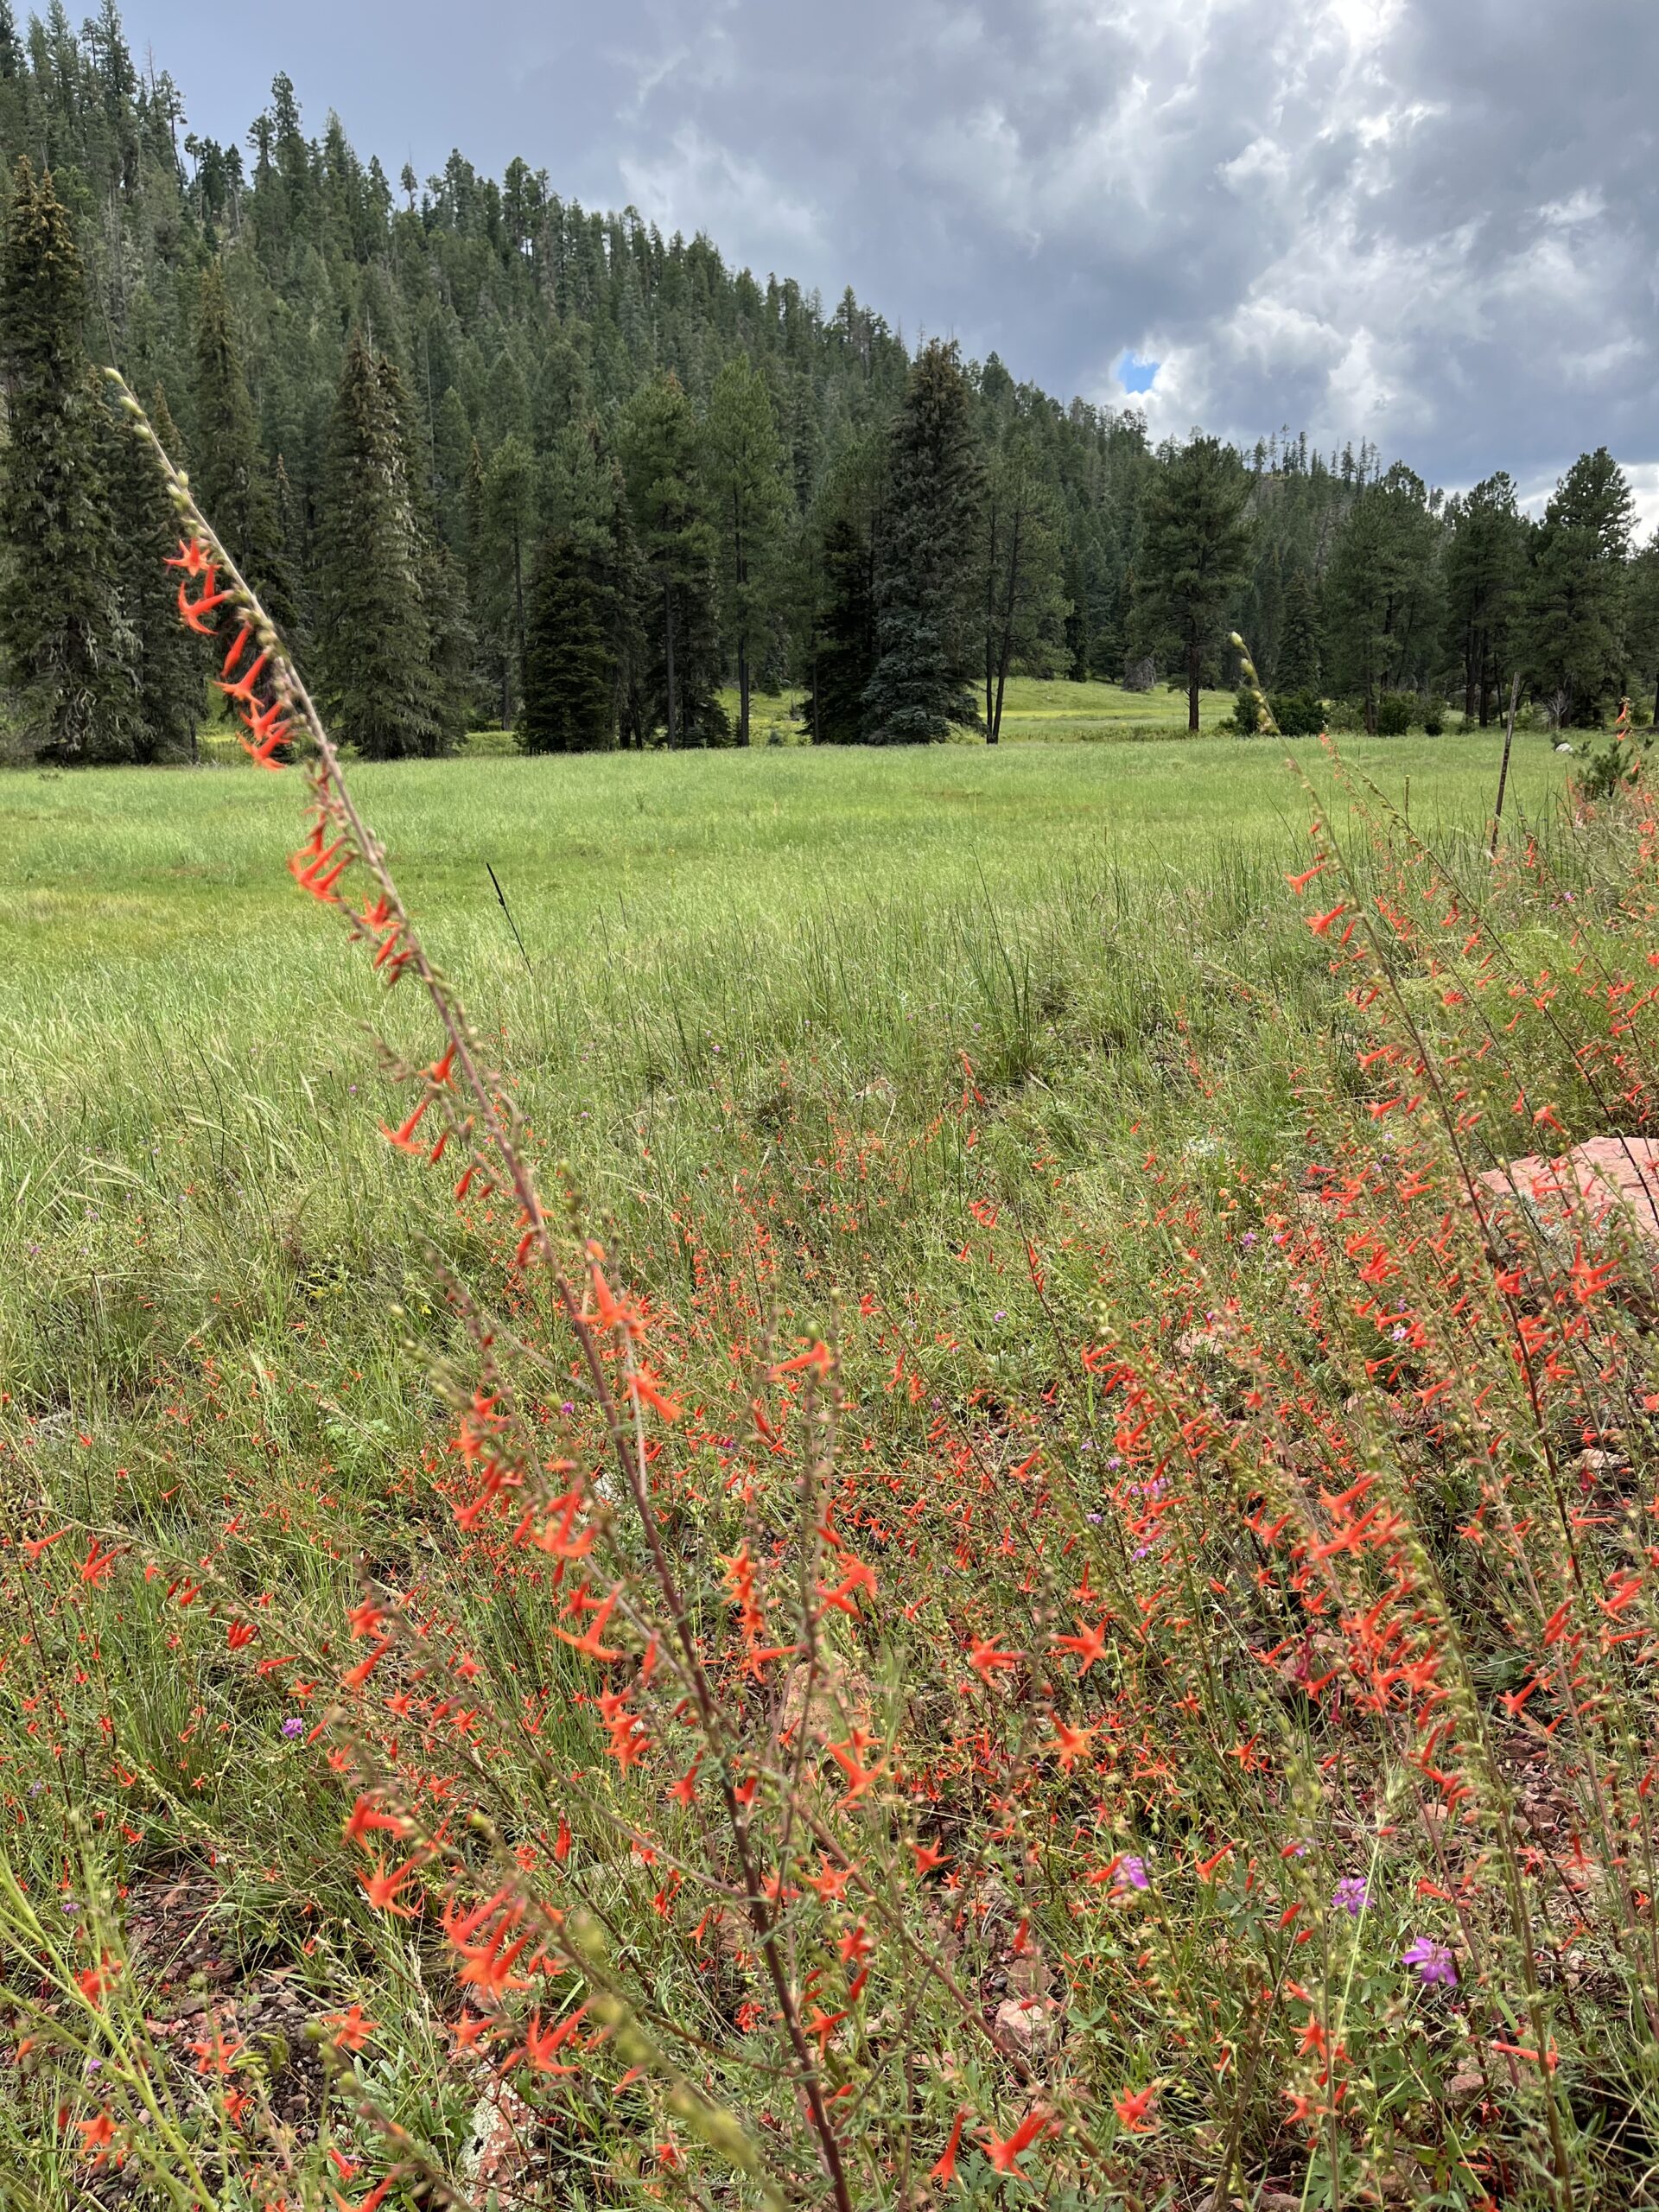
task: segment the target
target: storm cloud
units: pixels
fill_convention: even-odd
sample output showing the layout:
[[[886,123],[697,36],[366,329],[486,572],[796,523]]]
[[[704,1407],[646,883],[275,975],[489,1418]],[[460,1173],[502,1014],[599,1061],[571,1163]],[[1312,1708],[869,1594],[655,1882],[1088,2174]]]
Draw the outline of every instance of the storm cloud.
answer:
[[[454,145],[493,172],[520,153],[562,193],[600,207],[631,202],[665,229],[706,230],[732,261],[797,276],[832,301],[848,283],[908,335],[942,332],[1056,391],[1122,404],[1133,388],[1157,435],[1203,427],[1247,442],[1283,423],[1329,445],[1366,439],[1449,486],[1506,467],[1535,494],[1583,447],[1610,444],[1649,496],[1659,492],[1659,410],[1655,402],[1659,180],[1652,110],[1659,73],[1659,8],[1648,0],[1024,0],[969,8],[925,0],[608,0],[603,7],[512,0],[306,0],[238,17],[236,36],[196,44],[186,7],[147,0],[127,9],[129,34],[179,79],[195,129],[241,137],[276,68],[289,69],[313,125],[334,105],[360,150],[428,175]]]

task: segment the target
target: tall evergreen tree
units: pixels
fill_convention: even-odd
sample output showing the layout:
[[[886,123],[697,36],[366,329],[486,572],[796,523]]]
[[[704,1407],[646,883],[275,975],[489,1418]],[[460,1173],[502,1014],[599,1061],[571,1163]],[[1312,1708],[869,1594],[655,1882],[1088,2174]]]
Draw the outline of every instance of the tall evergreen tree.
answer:
[[[1437,655],[1443,623],[1439,609],[1438,531],[1421,478],[1397,463],[1382,475],[1359,488],[1334,547],[1325,591],[1326,624],[1334,682],[1362,698],[1366,730],[1376,731],[1378,700],[1385,690],[1404,690],[1420,681]]]
[[[729,724],[718,696],[721,650],[716,573],[717,539],[708,514],[708,495],[697,425],[680,381],[671,372],[645,385],[629,404],[622,423],[622,455],[632,512],[649,580],[645,617],[654,645],[646,685],[651,722],[664,727],[670,747],[725,743],[730,737]]]
[[[137,642],[124,607],[119,563],[105,480],[107,410],[94,388],[82,338],[86,287],[69,218],[48,172],[36,178],[26,159],[16,165],[0,272],[0,378],[3,383],[10,437],[0,460],[0,646],[8,677],[18,692],[26,729],[44,757],[75,764],[134,759],[145,736],[136,676]]]
[[[804,713],[807,735],[813,743],[861,742],[865,734],[865,696],[876,665],[876,582],[881,556],[887,477],[885,444],[872,434],[848,449],[823,489],[803,546],[798,586],[799,672],[805,689]]]
[[[502,727],[511,726],[516,717],[515,685],[524,657],[527,596],[537,525],[534,457],[526,442],[515,432],[502,439],[482,467],[472,548],[477,586],[478,635],[484,658],[498,683]]]
[[[1250,483],[1236,455],[1214,438],[1198,437],[1172,455],[1152,482],[1144,513],[1135,577],[1135,618],[1147,645],[1162,638],[1178,652],[1186,676],[1190,733],[1199,728],[1199,693],[1207,656],[1214,652],[1230,626],[1233,605],[1248,576],[1251,536],[1245,513]]]
[[[193,486],[200,505],[236,563],[281,626],[291,626],[295,613],[294,593],[279,524],[271,474],[261,453],[251,402],[235,336],[221,266],[216,261],[209,264],[201,276],[196,335],[197,369],[195,447],[200,457]]]
[[[399,428],[384,381],[360,331],[349,347],[329,435],[325,503],[320,531],[317,654],[319,703],[341,738],[377,760],[434,754],[445,735],[434,705],[431,677],[432,633],[421,590],[422,550]]]
[[[1285,581],[1283,618],[1278,649],[1274,681],[1279,690],[1289,694],[1319,696],[1320,685],[1320,660],[1319,641],[1319,610],[1315,585],[1307,566],[1299,560],[1293,564]]]
[[[441,540],[423,451],[412,408],[399,372],[389,356],[377,364],[384,399],[398,439],[414,531],[416,574],[430,642],[430,658],[425,672],[425,713],[437,731],[436,749],[447,753],[466,736],[469,715],[473,641],[461,573]]]
[[[615,666],[607,644],[601,594],[574,537],[562,534],[544,539],[537,556],[530,600],[523,678],[522,743],[532,753],[604,750],[613,741]]]
[[[104,409],[103,470],[114,523],[124,612],[131,636],[131,671],[138,698],[132,752],[139,761],[179,760],[196,757],[205,674],[199,645],[178,619],[175,578],[166,564],[177,548],[178,530],[165,479],[150,444],[133,435],[125,419]],[[158,388],[150,403],[149,417],[164,451],[176,461],[181,443],[163,394]]]
[[[1558,483],[1534,540],[1535,554],[1529,582],[1530,676],[1533,690],[1548,701],[1564,722],[1592,727],[1624,676],[1624,584],[1635,506],[1630,484],[1605,448],[1580,455]]]
[[[982,471],[973,427],[972,395],[955,342],[930,341],[912,370],[890,441],[887,518],[876,587],[876,663],[865,694],[864,733],[868,742],[942,741],[954,724],[978,721],[971,686],[980,632],[978,543]]]
[[[1519,512],[1513,481],[1501,471],[1450,503],[1446,518],[1450,531],[1445,563],[1447,645],[1462,669],[1465,725],[1489,724],[1512,651],[1524,564],[1525,524]]]
[[[596,416],[566,425],[550,456],[543,479],[543,504],[550,531],[570,539],[591,591],[611,672],[610,726],[636,748],[645,741],[645,677],[649,658],[640,621],[645,581],[627,509],[625,480],[619,457],[608,447]]]
[[[749,745],[752,658],[776,579],[775,559],[781,531],[790,504],[783,473],[785,456],[765,378],[746,358],[737,354],[722,367],[710,394],[705,429],[709,490],[721,551],[721,606],[736,672],[739,697],[737,742]]]
[[[1659,728],[1659,534],[1657,531],[1630,563],[1626,599],[1626,645],[1631,679],[1637,689],[1653,694],[1653,721]]]

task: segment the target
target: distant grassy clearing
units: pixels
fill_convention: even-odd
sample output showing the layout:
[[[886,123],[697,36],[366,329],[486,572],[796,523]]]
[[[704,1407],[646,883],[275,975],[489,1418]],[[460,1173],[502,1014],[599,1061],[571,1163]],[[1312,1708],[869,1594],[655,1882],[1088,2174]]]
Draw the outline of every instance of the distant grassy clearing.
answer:
[[[1096,741],[1139,728],[1185,729],[1187,712],[1185,694],[1160,685],[1147,692],[1133,692],[1110,683],[1016,677],[1009,679],[1005,693],[1001,736],[1002,742],[1033,739]],[[791,691],[778,695],[753,694],[751,699],[751,732],[758,741],[799,743],[804,731],[795,715],[802,695]],[[1233,712],[1233,693],[1207,690],[1201,695],[1201,725],[1210,729]],[[733,687],[721,695],[734,727],[737,720],[738,695]],[[980,734],[966,728],[958,734],[961,743],[984,742]],[[982,709],[982,685],[976,687],[976,696]]]

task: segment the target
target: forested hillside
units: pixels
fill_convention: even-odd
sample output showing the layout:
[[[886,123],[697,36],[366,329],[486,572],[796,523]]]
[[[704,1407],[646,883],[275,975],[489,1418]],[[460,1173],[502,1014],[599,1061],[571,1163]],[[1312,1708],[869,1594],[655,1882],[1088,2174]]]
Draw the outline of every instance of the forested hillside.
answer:
[[[1011,671],[1179,682],[1198,687],[1236,679],[1226,634],[1241,627],[1287,725],[1346,715],[1385,728],[1452,708],[1484,722],[1500,710],[1512,676],[1553,720],[1592,726],[1659,670],[1659,554],[1633,549],[1630,486],[1605,451],[1581,458],[1535,523],[1503,474],[1449,500],[1368,447],[1325,456],[1286,432],[1243,453],[1202,437],[1154,450],[1140,415],[1058,399],[937,341],[917,350],[849,290],[831,310],[790,279],[728,269],[713,242],[580,207],[524,160],[486,179],[459,153],[427,181],[359,160],[336,117],[312,130],[284,76],[238,148],[191,133],[179,86],[137,69],[112,0],[76,32],[60,4],[22,28],[0,0],[0,146],[6,180],[0,358],[10,434],[0,488],[0,635],[10,753],[80,761],[170,760],[190,751],[208,673],[175,635],[157,565],[170,525],[158,475],[124,444],[92,372],[118,364],[188,469],[204,506],[303,655],[343,735],[372,756],[442,753],[480,722],[511,726],[532,750],[747,742],[751,690],[801,687],[800,734],[817,742],[937,740],[972,716],[994,737]]]

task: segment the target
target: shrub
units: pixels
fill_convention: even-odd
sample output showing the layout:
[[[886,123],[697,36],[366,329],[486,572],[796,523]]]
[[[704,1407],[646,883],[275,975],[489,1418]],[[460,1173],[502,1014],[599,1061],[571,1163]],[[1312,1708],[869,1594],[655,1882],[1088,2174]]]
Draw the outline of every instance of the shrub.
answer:
[[[1426,708],[1423,716],[1423,728],[1426,734],[1436,738],[1444,733],[1445,723],[1445,711],[1441,704],[1435,702]]]
[[[1313,692],[1301,691],[1273,695],[1269,702],[1281,733],[1287,736],[1314,736],[1319,734],[1327,728],[1324,702]]]
[[[1397,692],[1382,694],[1376,703],[1376,732],[1381,735],[1402,735],[1409,730],[1416,703],[1412,695]]]

